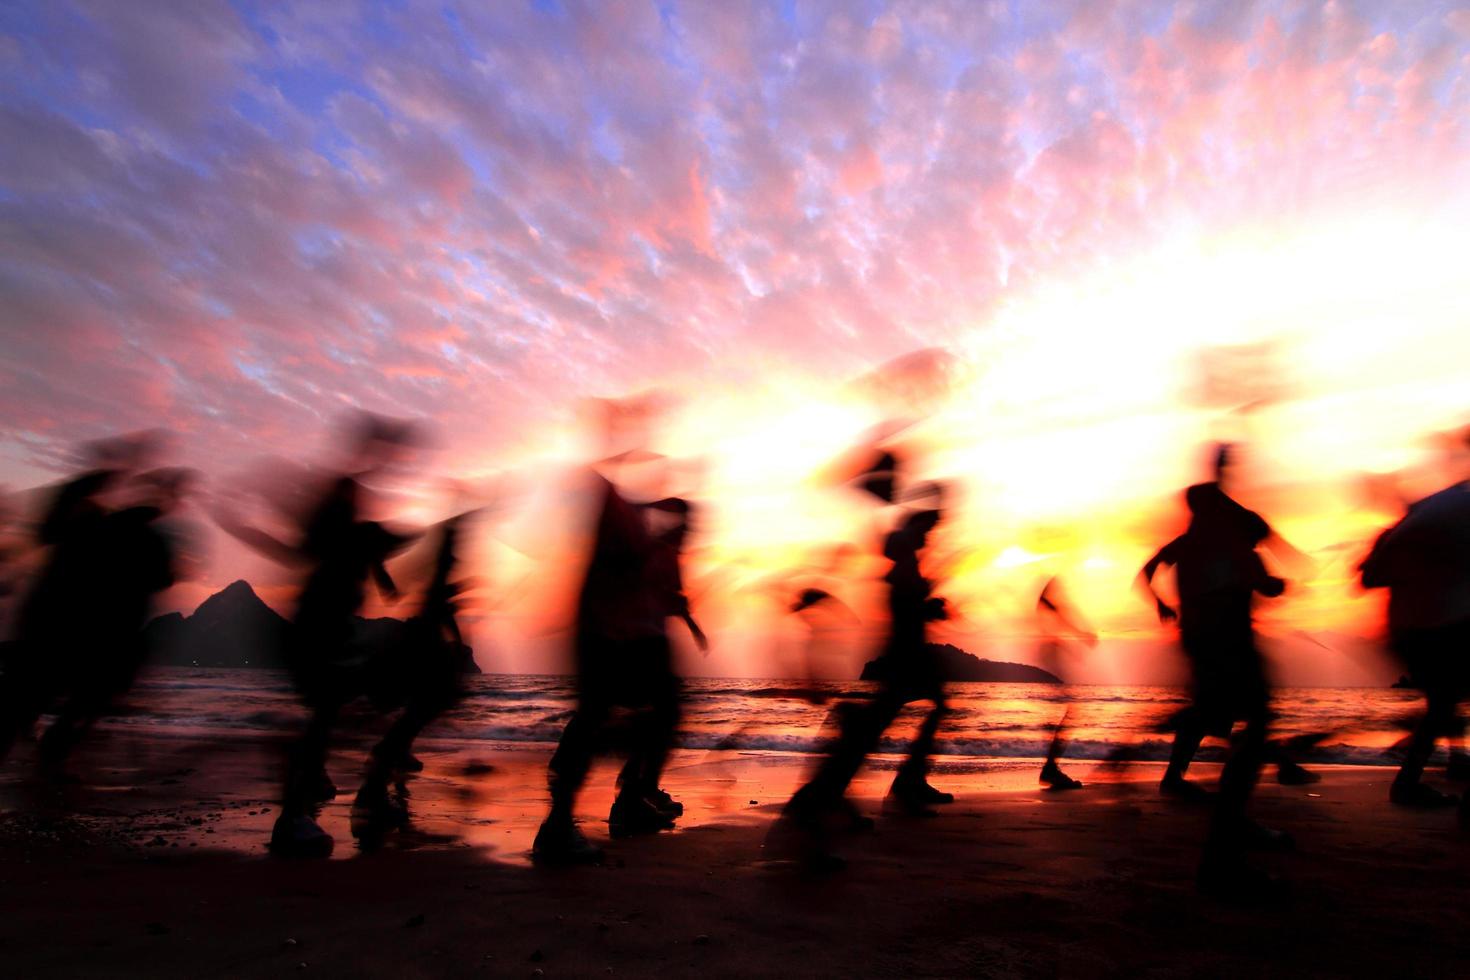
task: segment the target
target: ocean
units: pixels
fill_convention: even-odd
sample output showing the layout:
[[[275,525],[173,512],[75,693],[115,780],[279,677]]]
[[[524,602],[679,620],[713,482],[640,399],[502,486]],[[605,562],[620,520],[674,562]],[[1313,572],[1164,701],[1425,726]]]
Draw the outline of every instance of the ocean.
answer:
[[[936,754],[951,763],[1042,758],[1055,726],[1065,713],[1069,735],[1067,758],[1101,760],[1122,753],[1133,760],[1164,760],[1170,737],[1160,726],[1186,702],[1184,690],[1164,687],[955,683],[951,685],[950,711],[941,728]],[[680,741],[683,748],[761,753],[806,753],[819,750],[833,699],[861,696],[873,687],[865,682],[798,682],[752,679],[696,678],[687,680]],[[129,711],[108,726],[143,728],[149,735],[180,738],[248,737],[294,730],[299,707],[284,673],[254,669],[160,668],[145,673],[129,698]],[[1277,691],[1275,737],[1321,737],[1295,757],[1301,762],[1346,765],[1396,765],[1395,746],[1423,702],[1414,691],[1370,688],[1287,688]],[[572,708],[571,679],[557,675],[492,675],[467,676],[465,699],[425,734],[425,741],[448,739],[496,745],[554,744]],[[926,706],[909,707],[885,739],[884,752],[900,752]],[[1221,757],[1221,744],[1211,739],[1199,755],[1204,760]],[[806,695],[814,690],[828,697],[828,704],[813,704]]]

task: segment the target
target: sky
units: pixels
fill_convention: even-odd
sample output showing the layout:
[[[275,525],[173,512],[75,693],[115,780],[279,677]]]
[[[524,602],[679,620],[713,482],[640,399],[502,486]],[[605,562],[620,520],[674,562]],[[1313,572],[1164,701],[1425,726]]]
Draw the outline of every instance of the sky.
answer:
[[[938,544],[964,615],[949,635],[974,648],[1024,647],[1037,583],[1057,573],[1118,648],[1162,639],[1129,584],[1138,565],[1173,532],[1179,489],[1200,478],[1210,439],[1242,440],[1241,491],[1319,566],[1263,623],[1313,638],[1372,633],[1376,605],[1351,590],[1351,556],[1395,511],[1369,484],[1415,496],[1446,478],[1437,435],[1470,421],[1470,310],[1462,265],[1470,240],[1470,6],[1447,3],[562,3],[46,3],[0,8],[0,483],[17,490],[59,479],[85,439],[159,425],[174,433],[177,456],[218,482],[255,457],[319,458],[341,416],[355,408],[431,421],[436,436],[424,477],[515,475],[525,491],[479,556],[489,600],[476,652],[503,668],[544,667],[558,615],[541,582],[570,580],[575,547],[527,543],[550,486],[586,451],[576,432],[584,399],[659,389],[671,403],[655,448],[677,461],[663,482],[704,502],[691,573],[724,635],[702,671],[766,673],[790,630],[760,585],[843,540],[867,555],[885,519],[816,477],[875,424],[899,414],[916,420],[900,437],[923,471],[957,489]],[[283,604],[287,578],[216,540],[206,570],[172,601],[186,606],[240,576]],[[1138,676],[1115,662],[1089,678]]]

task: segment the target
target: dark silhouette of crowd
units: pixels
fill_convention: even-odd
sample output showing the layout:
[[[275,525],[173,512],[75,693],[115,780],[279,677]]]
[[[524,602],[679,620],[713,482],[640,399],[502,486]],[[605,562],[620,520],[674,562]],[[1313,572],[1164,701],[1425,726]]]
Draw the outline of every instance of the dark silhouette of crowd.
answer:
[[[395,719],[368,754],[353,805],[353,833],[367,850],[410,821],[404,780],[424,766],[412,751],[416,737],[457,702],[468,648],[458,619],[463,553],[478,510],[452,499],[448,517],[424,530],[368,519],[375,479],[411,455],[421,436],[415,425],[363,414],[338,437],[338,460],[306,485],[284,526],[271,530],[220,506],[214,518],[226,532],[294,572],[300,584],[282,655],[306,714],[282,761],[280,805],[269,847],[282,857],[323,857],[335,843],[315,819],[322,803],[338,794],[326,767],[331,739],[347,705],[360,699]],[[709,642],[694,615],[681,566],[700,509],[684,496],[640,498],[623,475],[655,457],[642,447],[652,423],[645,405],[605,403],[601,458],[585,470],[590,519],[570,641],[577,698],[548,767],[550,808],[534,840],[533,857],[542,864],[599,862],[604,852],[578,828],[577,803],[595,757],[613,748],[625,756],[607,823],[613,838],[671,830],[685,810],[663,785],[666,765],[678,738],[682,693],[670,630],[674,622],[703,650]],[[7,552],[6,586],[18,596],[0,680],[0,755],[50,719],[37,744],[41,771],[61,779],[72,750],[130,687],[145,656],[143,632],[157,598],[179,577],[180,537],[168,530],[171,516],[200,482],[192,470],[154,465],[161,439],[145,433],[93,445],[81,472],[51,489],[31,532],[37,560],[27,588],[16,589],[15,553]],[[1212,808],[1198,872],[1201,890],[1228,898],[1274,895],[1281,885],[1249,862],[1249,851],[1292,848],[1291,837],[1250,817],[1252,794],[1264,765],[1274,762],[1284,783],[1316,780],[1271,739],[1273,682],[1254,627],[1256,606],[1289,591],[1278,567],[1295,553],[1262,517],[1231,496],[1234,447],[1217,448],[1210,480],[1184,490],[1189,523],[1144,564],[1138,580],[1163,625],[1175,625],[1190,678],[1188,705],[1171,719],[1173,742],[1159,792]],[[842,864],[833,845],[838,834],[872,825],[848,792],[905,705],[928,705],[884,803],[899,818],[931,818],[955,796],[929,783],[930,763],[947,711],[945,671],[930,632],[953,614],[929,557],[949,506],[950,484],[918,479],[918,462],[898,445],[871,446],[846,487],[868,502],[881,536],[886,623],[870,694],[830,705],[826,748],[782,816],[804,838],[804,860],[827,870]],[[1436,809],[1457,801],[1422,781],[1437,742],[1460,732],[1459,704],[1470,688],[1470,483],[1458,482],[1416,503],[1375,541],[1360,569],[1364,588],[1387,588],[1390,647],[1426,700],[1389,797],[1396,805]],[[1052,577],[1035,603],[1044,659],[1053,664],[1069,644],[1091,647],[1098,638]],[[373,590],[381,602],[412,610],[392,639],[366,650],[354,623]],[[388,570],[390,560],[422,538],[431,556],[427,581],[407,597]],[[1214,791],[1186,778],[1204,738],[1228,739],[1230,749]],[[1039,777],[1051,789],[1079,790],[1083,783],[1062,771],[1068,715],[1064,705]],[[796,614],[838,602],[828,589],[808,586],[788,608]],[[1164,567],[1173,567],[1176,600],[1154,589]]]

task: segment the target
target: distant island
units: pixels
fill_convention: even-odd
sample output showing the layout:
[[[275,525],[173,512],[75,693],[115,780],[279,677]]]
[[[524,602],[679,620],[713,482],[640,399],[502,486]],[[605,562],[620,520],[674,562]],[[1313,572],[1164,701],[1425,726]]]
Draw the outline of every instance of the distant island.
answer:
[[[1063,684],[1062,680],[1050,672],[1030,665],[996,661],[980,658],[950,644],[929,644],[929,648],[940,657],[946,679],[956,681],[1055,684]],[[860,676],[860,680],[879,680],[884,667],[880,658],[866,662]]]
[[[156,617],[145,626],[144,639],[154,663],[181,666],[244,668],[277,668],[285,666],[282,653],[287,621],[260,599],[248,582],[238,580],[202,602],[190,616],[175,612]],[[372,618],[354,617],[357,642],[369,649],[386,649],[405,621],[389,617]],[[481,673],[466,649],[465,670],[469,673]]]

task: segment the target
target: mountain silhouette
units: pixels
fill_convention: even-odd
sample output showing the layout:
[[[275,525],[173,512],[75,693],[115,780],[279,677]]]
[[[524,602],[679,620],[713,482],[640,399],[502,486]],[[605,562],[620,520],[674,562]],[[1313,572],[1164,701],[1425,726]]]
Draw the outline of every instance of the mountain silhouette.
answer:
[[[282,649],[288,622],[261,600],[249,584],[241,579],[203,601],[190,616],[174,612],[156,617],[145,628],[144,637],[154,663],[183,666],[247,668],[284,667]],[[354,617],[357,641],[366,649],[386,650],[405,626],[405,621],[388,617],[369,619]],[[466,649],[466,672],[481,672]]]
[[[996,661],[980,658],[950,644],[931,644],[928,648],[939,656],[946,680],[959,681],[1061,684],[1061,679],[1047,671],[1030,665]],[[879,680],[886,667],[882,657],[865,663],[860,680]]]

